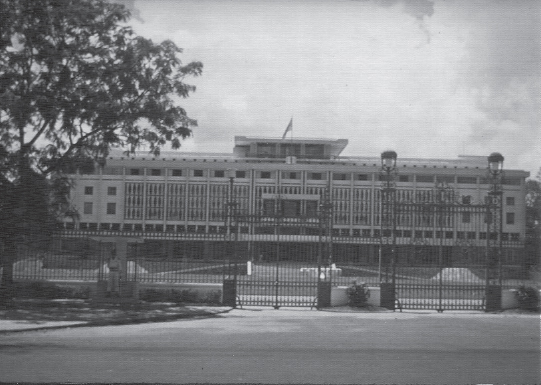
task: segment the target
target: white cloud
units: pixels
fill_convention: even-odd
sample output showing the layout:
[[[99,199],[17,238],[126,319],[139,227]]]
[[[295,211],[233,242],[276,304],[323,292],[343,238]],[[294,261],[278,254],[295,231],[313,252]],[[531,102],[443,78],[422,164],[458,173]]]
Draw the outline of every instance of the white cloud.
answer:
[[[157,39],[169,38],[184,48],[183,61],[200,60],[205,64],[203,77],[187,81],[197,86],[197,92],[182,102],[200,125],[193,139],[182,148],[209,151],[231,151],[233,135],[280,136],[292,115],[294,119],[294,136],[340,137],[350,139],[346,154],[375,155],[390,146],[404,156],[438,156],[453,157],[464,151],[479,155],[497,151],[504,153],[507,164],[533,171],[539,167],[539,139],[539,56],[532,52],[536,39],[529,30],[540,20],[527,2],[502,1],[495,3],[431,1],[332,2],[286,1],[258,2],[238,0],[227,2],[209,0],[204,2],[179,0],[175,1],[141,1],[136,3],[144,23],[134,22],[136,32]]]

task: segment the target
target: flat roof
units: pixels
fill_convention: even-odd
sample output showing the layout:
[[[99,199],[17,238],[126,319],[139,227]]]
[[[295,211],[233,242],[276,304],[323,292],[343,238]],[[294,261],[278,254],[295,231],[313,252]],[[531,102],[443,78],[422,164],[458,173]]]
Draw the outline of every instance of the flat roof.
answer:
[[[338,156],[348,144],[348,139],[336,139],[314,138],[287,138],[265,137],[258,137],[236,136],[234,138],[235,146],[245,146],[256,143],[270,143],[293,144],[320,144],[327,145],[330,150],[330,156]]]

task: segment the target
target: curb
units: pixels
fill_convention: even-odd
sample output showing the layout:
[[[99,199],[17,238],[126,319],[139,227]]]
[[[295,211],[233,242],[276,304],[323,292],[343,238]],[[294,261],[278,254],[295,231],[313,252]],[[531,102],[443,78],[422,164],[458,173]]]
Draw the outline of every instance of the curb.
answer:
[[[191,319],[212,318],[230,312],[233,308],[214,313],[204,312],[199,312],[192,314],[180,314],[145,318],[127,319],[101,320],[97,321],[79,322],[76,321],[72,324],[46,326],[27,328],[4,330],[0,330],[0,335],[15,333],[17,333],[50,330],[54,330],[74,328],[91,327],[116,326],[142,324],[147,323],[166,322],[184,319]]]

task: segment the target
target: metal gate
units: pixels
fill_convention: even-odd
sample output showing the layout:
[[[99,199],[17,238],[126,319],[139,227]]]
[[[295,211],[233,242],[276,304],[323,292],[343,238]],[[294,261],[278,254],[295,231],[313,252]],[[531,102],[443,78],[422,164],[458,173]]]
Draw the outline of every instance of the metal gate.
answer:
[[[502,274],[501,247],[493,247],[494,239],[499,239],[500,235],[491,230],[499,219],[490,214],[494,212],[490,204],[481,203],[473,204],[469,198],[460,197],[444,183],[431,190],[421,190],[409,195],[400,191],[383,189],[382,210],[382,256],[384,276],[382,282],[389,284],[394,288],[395,306],[405,309],[432,309],[441,312],[445,310],[487,310],[487,294],[493,285],[498,286],[501,292],[501,278]]]
[[[236,285],[236,303],[241,306],[271,306],[275,308],[294,306],[312,307],[329,306],[332,275],[333,270],[329,260],[332,250],[332,224],[331,207],[326,193],[320,201],[317,211],[309,215],[287,215],[296,212],[295,207],[300,201],[282,199],[280,195],[271,196],[262,202],[263,212],[258,215],[244,215],[233,212],[230,217],[229,234],[230,248],[238,260],[248,261],[246,274],[240,275],[235,274],[233,278]]]
[[[291,262],[277,262],[271,263],[253,263],[251,274],[240,277],[237,281],[237,290],[238,304],[241,306],[273,306],[276,310],[280,307],[298,306],[317,307],[317,287],[318,283],[317,268],[306,264]]]

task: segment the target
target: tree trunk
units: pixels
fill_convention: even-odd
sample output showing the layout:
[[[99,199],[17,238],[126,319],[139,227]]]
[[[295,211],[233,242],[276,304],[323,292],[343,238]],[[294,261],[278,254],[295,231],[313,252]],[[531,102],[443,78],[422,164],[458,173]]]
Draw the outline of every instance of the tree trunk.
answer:
[[[13,264],[16,258],[17,252],[17,246],[15,240],[11,239],[7,239],[3,241],[3,246],[1,262],[2,272],[0,284],[0,307],[13,307],[13,302],[14,291],[13,288]]]

